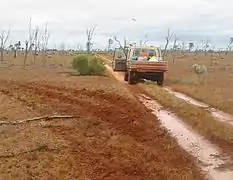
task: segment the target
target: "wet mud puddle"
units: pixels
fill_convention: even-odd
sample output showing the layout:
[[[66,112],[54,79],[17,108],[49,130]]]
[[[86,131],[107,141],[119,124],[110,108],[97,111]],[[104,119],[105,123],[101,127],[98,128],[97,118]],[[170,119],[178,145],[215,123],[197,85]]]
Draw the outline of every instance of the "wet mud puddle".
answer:
[[[157,116],[160,121],[162,126],[166,128],[177,140],[180,146],[190,154],[198,159],[198,163],[202,169],[205,173],[206,171],[207,179],[214,180],[233,180],[233,171],[229,170],[221,170],[218,168],[228,162],[223,161],[225,160],[220,159],[221,155],[219,149],[194,131],[193,131],[191,127],[185,124],[183,121],[173,114],[165,110],[154,100],[140,93],[139,99],[148,109],[152,110],[152,113]]]
[[[215,117],[217,120],[225,122],[230,124],[233,125],[233,116],[232,116],[229,114],[223,112],[214,108],[210,107],[209,105],[192,98],[182,93],[173,91],[172,90],[171,88],[166,87],[162,89],[164,89],[171,94],[175,95],[176,97],[181,99],[185,101],[190,104],[194,105],[198,107],[203,108],[211,113],[213,117]]]

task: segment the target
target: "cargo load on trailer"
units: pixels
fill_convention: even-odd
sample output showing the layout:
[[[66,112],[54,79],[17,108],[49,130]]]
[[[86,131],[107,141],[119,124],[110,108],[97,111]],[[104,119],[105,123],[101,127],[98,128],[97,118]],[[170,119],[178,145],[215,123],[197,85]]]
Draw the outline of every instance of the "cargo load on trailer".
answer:
[[[168,62],[163,60],[162,57],[160,48],[156,47],[138,46],[134,46],[136,47],[129,47],[126,52],[122,49],[119,48],[115,50],[113,61],[113,69],[119,71],[124,71],[124,80],[126,81],[130,84],[136,83],[139,79],[145,79],[158,82],[157,83],[157,84],[162,86],[164,81],[164,73],[169,70],[168,69]]]

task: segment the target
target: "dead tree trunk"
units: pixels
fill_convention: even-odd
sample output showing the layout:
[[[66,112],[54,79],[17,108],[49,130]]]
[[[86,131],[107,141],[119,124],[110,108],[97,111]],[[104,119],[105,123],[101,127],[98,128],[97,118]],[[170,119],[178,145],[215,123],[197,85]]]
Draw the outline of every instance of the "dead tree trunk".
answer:
[[[4,58],[4,53],[5,45],[9,37],[10,31],[10,29],[8,29],[8,31],[5,37],[5,31],[2,31],[0,35],[0,44],[1,58],[1,64],[3,64]]]
[[[90,52],[92,43],[92,39],[94,35],[95,31],[97,25],[95,25],[95,26],[91,28],[86,30],[87,40],[86,46],[88,54]]]
[[[27,41],[25,41],[25,50],[24,63],[24,69],[26,66],[26,62],[28,54],[28,48],[29,42]]]
[[[165,57],[167,54],[167,48],[171,39],[173,35],[173,32],[172,34],[170,29],[169,27],[167,34],[166,38],[165,36],[166,42],[165,46],[162,57],[163,57],[164,60],[165,58]]]
[[[35,50],[34,48],[33,59],[33,63],[35,66],[37,52],[40,42],[38,35],[39,33],[39,28],[37,27],[35,31],[34,42]]]

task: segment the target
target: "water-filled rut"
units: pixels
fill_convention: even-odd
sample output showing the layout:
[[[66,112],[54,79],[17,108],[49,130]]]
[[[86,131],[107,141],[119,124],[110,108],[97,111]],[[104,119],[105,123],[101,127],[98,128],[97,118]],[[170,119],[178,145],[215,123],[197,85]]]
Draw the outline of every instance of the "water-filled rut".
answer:
[[[162,126],[168,130],[177,140],[180,146],[192,155],[196,157],[200,161],[198,162],[201,167],[207,174],[208,179],[218,180],[222,179],[227,180],[233,180],[233,171],[227,170],[223,171],[218,168],[226,163],[224,160],[220,159],[220,155],[221,155],[219,150],[216,146],[212,144],[203,137],[194,131],[193,131],[191,127],[187,125],[180,119],[176,116],[168,111],[164,110],[157,102],[142,94],[139,95],[139,99],[148,109],[152,110],[152,113],[157,116],[160,121]]]
[[[188,103],[194,105],[198,107],[203,108],[207,111],[209,111],[212,115],[214,117],[218,120],[224,122],[228,123],[232,125],[233,125],[233,116],[232,116],[229,114],[223,112],[214,108],[209,106],[209,105],[192,98],[182,93],[173,91],[172,89],[168,87],[164,87],[163,89],[164,89],[171,94],[172,94],[178,98],[183,100]]]

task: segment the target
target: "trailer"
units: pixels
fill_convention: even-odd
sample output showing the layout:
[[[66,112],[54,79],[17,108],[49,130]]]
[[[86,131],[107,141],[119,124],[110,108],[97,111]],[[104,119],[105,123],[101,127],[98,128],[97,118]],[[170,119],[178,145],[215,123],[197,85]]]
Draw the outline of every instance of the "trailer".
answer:
[[[163,60],[162,57],[160,48],[151,46],[147,47],[148,46],[137,46],[133,47],[130,47],[127,53],[126,65],[123,69],[124,69],[124,80],[131,84],[137,83],[140,78],[141,80],[141,78],[153,81],[156,81],[159,86],[162,86],[164,82],[164,73],[168,71],[168,62]]]

